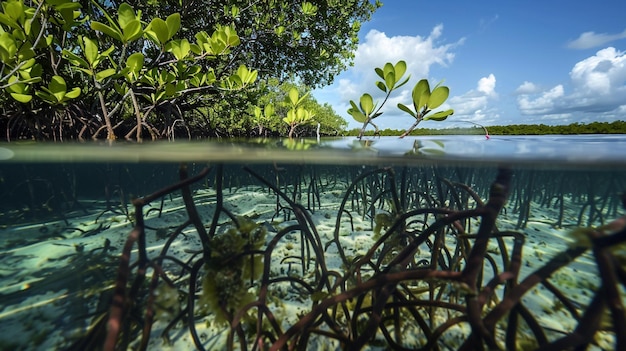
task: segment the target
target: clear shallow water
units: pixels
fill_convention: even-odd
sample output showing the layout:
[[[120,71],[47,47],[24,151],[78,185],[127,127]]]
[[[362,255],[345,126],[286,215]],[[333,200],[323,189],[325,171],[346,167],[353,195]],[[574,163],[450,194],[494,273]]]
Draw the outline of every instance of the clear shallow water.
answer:
[[[0,162],[175,162],[184,161],[231,162],[299,162],[329,164],[394,163],[418,163],[422,160],[492,163],[508,162],[520,164],[553,165],[606,165],[624,168],[626,164],[626,135],[587,135],[565,136],[559,135],[537,136],[491,136],[489,140],[482,136],[453,136],[424,136],[399,139],[395,137],[369,138],[359,141],[354,138],[323,139],[319,142],[309,139],[295,141],[268,139],[234,142],[227,140],[218,141],[178,142],[174,143],[164,142],[140,144],[117,143],[112,146],[92,144],[54,144],[20,143],[0,145]]]
[[[126,296],[133,295],[134,308],[128,309],[118,346],[139,347],[143,325],[149,324],[147,349],[166,349],[162,341],[165,336],[179,349],[227,350],[231,334],[235,345],[271,344],[281,340],[313,350],[345,348],[337,340],[375,350],[436,344],[443,349],[457,349],[472,342],[468,311],[476,301],[468,298],[471,289],[459,281],[478,256],[482,265],[476,291],[484,302],[479,319],[494,328],[495,343],[502,348],[534,349],[542,345],[549,349],[572,345],[578,327],[595,332],[582,338],[593,350],[615,349],[622,323],[611,315],[606,293],[624,301],[624,211],[620,194],[626,190],[626,145],[623,136],[562,136],[522,137],[446,136],[405,139],[387,138],[358,141],[352,138],[291,143],[287,141],[164,143],[136,145],[72,145],[0,144],[0,315],[0,349],[91,349],[104,344],[106,328],[122,255],[134,228],[145,231],[145,247],[131,241]],[[181,180],[179,164],[186,161],[188,176],[198,175],[208,164],[210,171],[191,185],[188,200],[178,187],[137,208],[132,199],[145,198]],[[508,189],[508,199],[490,228],[482,202],[498,208],[498,192],[489,195],[493,183],[496,189]],[[597,238],[598,254],[593,254],[588,240],[593,235],[612,238],[609,244]],[[244,316],[232,330],[218,320],[232,320],[238,311]],[[384,281],[396,281],[392,295],[384,299]],[[371,308],[376,298],[390,303],[378,313]],[[489,238],[482,255],[477,241],[485,232]],[[318,321],[314,327],[297,327],[307,318]],[[256,318],[263,320],[263,333],[256,337]],[[144,281],[136,267],[149,263]],[[145,322],[146,311],[155,312],[154,322]],[[189,204],[194,204],[199,220],[194,222]],[[399,266],[395,260],[402,255],[411,258]],[[195,303],[189,322],[189,295]],[[246,308],[247,303],[262,305],[266,309]],[[614,277],[598,264],[613,267]],[[385,322],[367,325],[376,316]],[[493,284],[497,275],[507,284]],[[601,255],[609,255],[609,261],[598,261]],[[204,241],[201,226],[211,239]],[[515,301],[521,308],[509,311]],[[597,315],[597,326],[588,321]],[[366,341],[359,335],[375,335]],[[518,326],[510,320],[517,315]]]

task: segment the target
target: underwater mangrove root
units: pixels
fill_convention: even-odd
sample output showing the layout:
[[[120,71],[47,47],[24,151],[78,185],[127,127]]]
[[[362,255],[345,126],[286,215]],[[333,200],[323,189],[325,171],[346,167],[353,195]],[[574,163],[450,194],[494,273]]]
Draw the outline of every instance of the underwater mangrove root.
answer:
[[[216,197],[209,223],[203,223],[189,185],[207,176],[209,168],[190,178],[185,164],[179,168],[180,182],[133,202],[135,220],[121,255],[112,303],[108,315],[95,320],[106,350],[134,348],[146,350],[155,320],[168,321],[161,335],[169,343],[175,328],[187,328],[197,350],[207,350],[207,330],[199,334],[198,322],[226,330],[223,347],[228,350],[300,350],[321,348],[353,350],[376,347],[392,350],[583,349],[598,342],[598,335],[611,334],[614,349],[626,349],[626,321],[623,292],[626,287],[626,216],[599,227],[573,230],[574,244],[547,260],[543,265],[523,275],[525,234],[498,229],[497,222],[511,193],[516,190],[520,208],[533,197],[512,184],[513,171],[505,166],[498,169],[492,183],[457,172],[460,182],[445,178],[435,165],[429,172],[411,173],[406,167],[398,174],[392,167],[365,169],[354,175],[337,208],[335,230],[328,238],[321,235],[311,212],[320,208],[320,182],[316,174],[308,178],[309,186],[287,186],[287,180],[275,177],[275,183],[246,166],[245,173],[276,197],[277,208],[284,212],[284,225],[275,227],[236,213],[236,207],[226,203],[223,196],[224,166],[214,166]],[[158,257],[147,257],[143,206],[180,189],[189,218],[169,233]],[[561,284],[558,277],[585,253],[591,253],[599,274],[599,286],[589,290],[588,300],[582,302]],[[168,252],[174,241],[189,225],[195,227],[201,247],[184,261]],[[354,222],[360,216],[371,223],[371,244],[356,254],[341,230],[359,231]],[[556,330],[541,319],[547,313],[562,313],[571,323],[570,329]],[[554,298],[554,311],[538,311],[533,299],[539,288]],[[297,313],[289,312],[284,301],[293,300],[301,307]],[[305,191],[312,192],[305,207],[297,201]],[[488,191],[485,201],[473,187],[468,183]],[[330,256],[342,263],[340,267],[329,266]],[[291,245],[287,255],[278,249]],[[308,179],[300,174],[297,178],[300,183]],[[130,256],[136,246],[138,254]]]
[[[135,208],[135,225],[124,246],[120,260],[113,298],[106,325],[107,330],[103,350],[114,350],[120,343],[119,336],[121,332],[125,331],[121,349],[126,349],[131,327],[128,322],[130,313],[133,309],[135,302],[139,300],[139,290],[145,278],[146,270],[150,266],[159,271],[157,264],[149,259],[146,251],[145,232],[143,213],[143,207],[159,198],[200,180],[207,175],[210,169],[206,168],[197,175],[191,178],[185,179],[178,183],[160,190],[150,195],[132,200]],[[133,281],[130,291],[127,291],[127,285],[131,277],[131,250],[136,243],[138,248],[138,256],[136,264],[136,275]],[[148,308],[146,315],[147,322],[144,330],[148,333],[143,335],[143,345],[147,345],[147,341],[149,337],[149,328],[153,312]]]

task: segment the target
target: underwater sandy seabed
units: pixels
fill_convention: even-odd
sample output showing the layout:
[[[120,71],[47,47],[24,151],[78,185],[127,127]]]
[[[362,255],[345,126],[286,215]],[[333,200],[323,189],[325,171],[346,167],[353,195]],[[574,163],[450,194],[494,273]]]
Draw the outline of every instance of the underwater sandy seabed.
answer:
[[[4,227],[0,233],[0,350],[27,350],[68,349],[108,308],[119,263],[119,256],[133,227],[132,206],[111,205],[103,200],[78,198],[82,208],[64,214],[65,218]],[[337,236],[346,257],[353,260],[364,256],[391,224],[384,221],[392,206],[384,200],[365,212],[366,205],[359,205],[359,195],[349,197],[337,229],[337,215],[349,185],[348,181],[318,179],[314,181],[327,185],[318,189],[319,199],[297,195],[295,201],[306,206],[325,249],[325,264],[329,271],[341,272],[347,269],[337,249]],[[527,209],[509,200],[497,220],[497,230],[521,232],[525,238],[518,283],[573,244],[576,239],[571,233],[581,219],[585,224],[588,218],[584,198],[566,194],[562,199],[562,209],[554,201],[548,205],[539,203],[537,197],[532,196]],[[190,263],[203,248],[193,224],[181,227],[189,217],[179,191],[154,201],[144,208],[147,246],[150,258],[159,255],[169,237],[179,229],[180,233],[171,243],[166,256]],[[254,229],[263,234],[257,250],[264,250],[279,232],[298,223],[289,206],[272,191],[261,184],[227,187],[223,188],[223,206],[237,218],[252,221]],[[182,321],[167,326],[186,304],[185,293],[189,284],[179,262],[165,259],[161,263],[162,269],[178,288],[172,288],[161,281],[156,291],[155,316],[148,350],[195,350],[188,326]],[[591,249],[555,272],[548,278],[571,302],[578,311],[583,311],[601,283]],[[537,284],[521,300],[543,329],[549,341],[559,338],[578,328],[578,321],[545,285]],[[312,294],[292,283],[275,283],[270,286],[266,303],[285,331],[311,310],[311,306],[327,296]],[[306,279],[314,275],[314,269],[303,265],[302,234],[294,230],[274,242],[270,265],[270,277],[292,276]],[[207,286],[197,282],[195,330],[206,350],[226,350],[229,329],[202,296]],[[217,200],[216,189],[200,185],[193,192],[194,203],[207,229],[212,219]],[[457,349],[470,332],[467,323],[460,323],[445,330],[437,342],[439,350]],[[259,273],[247,272],[245,290],[233,292],[246,302],[252,301],[258,292]],[[592,350],[612,350],[615,340],[609,325],[595,334]],[[339,343],[313,334],[308,342],[310,350],[341,349]],[[416,349],[427,341],[415,328],[406,326],[403,344]],[[235,227],[231,219],[221,214],[215,237],[231,235]],[[407,281],[404,287],[427,300],[429,292],[424,282]],[[455,313],[450,309],[424,319],[435,327],[454,317]],[[453,298],[463,287],[450,286],[436,289],[437,299]],[[378,330],[375,339],[367,343],[365,349],[376,350],[388,349],[382,333]],[[429,261],[431,243],[419,245],[413,262]],[[453,256],[459,239],[448,232],[442,240]],[[501,248],[495,240],[490,240],[487,252],[498,262]],[[477,231],[481,221],[475,217],[465,224],[469,235]],[[496,326],[498,341],[503,349],[505,319]],[[493,304],[487,303],[486,311],[501,299],[503,293],[500,289],[495,295]],[[528,325],[520,322],[519,333],[531,335]],[[534,344],[518,342],[518,349],[532,349]],[[488,282],[493,276],[487,267],[482,282]],[[526,219],[520,229],[520,211],[527,211]],[[504,240],[510,256],[514,241]],[[476,207],[476,202],[470,197],[465,200],[470,208]],[[373,275],[372,271],[363,270],[364,280]],[[375,253],[374,258],[384,255],[381,246]],[[437,217],[432,215],[422,221],[432,223]],[[258,267],[251,270],[260,270],[262,258],[256,256]],[[383,215],[371,219],[370,211]],[[129,343],[136,348],[140,337]],[[355,298],[344,306],[355,306]],[[339,320],[343,312],[339,309],[335,315]],[[132,264],[138,253],[134,246]],[[303,181],[303,189],[312,184]],[[401,250],[390,245],[392,252]],[[151,281],[149,270],[146,285]],[[562,215],[562,224],[556,221]],[[140,320],[144,316],[131,316]],[[200,274],[207,274],[207,267]]]

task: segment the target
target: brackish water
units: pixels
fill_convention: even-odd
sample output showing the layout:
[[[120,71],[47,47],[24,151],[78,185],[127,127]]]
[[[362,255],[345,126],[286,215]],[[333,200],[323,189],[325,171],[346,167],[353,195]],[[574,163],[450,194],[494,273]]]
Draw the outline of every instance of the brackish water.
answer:
[[[579,349],[610,350],[626,347],[626,218],[626,136],[526,136],[526,137],[441,136],[395,139],[276,140],[96,145],[16,143],[0,146],[0,350],[174,349],[178,350],[279,349],[286,346],[311,350],[498,349]]]

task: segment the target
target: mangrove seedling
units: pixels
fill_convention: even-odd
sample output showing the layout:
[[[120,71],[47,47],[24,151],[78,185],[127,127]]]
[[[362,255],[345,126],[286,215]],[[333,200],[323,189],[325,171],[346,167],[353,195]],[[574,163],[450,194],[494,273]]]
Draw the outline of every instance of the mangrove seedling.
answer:
[[[358,107],[354,101],[350,101],[351,106],[347,112],[358,122],[363,123],[357,139],[361,139],[368,125],[372,125],[375,129],[375,135],[379,134],[379,128],[371,121],[382,114],[381,110],[383,105],[387,102],[392,92],[406,84],[411,77],[400,80],[406,71],[406,65],[405,61],[400,61],[394,65],[390,63],[386,63],[383,68],[376,68],[375,71],[382,81],[376,81],[376,86],[386,94],[383,102],[379,105],[375,103],[372,96],[366,93],[361,96]],[[430,114],[434,109],[442,105],[447,99],[449,95],[449,88],[441,85],[441,81],[431,92],[427,79],[421,79],[412,90],[413,110],[407,106],[401,103],[397,105],[399,109],[409,114],[415,118],[414,124],[405,131],[399,138],[403,138],[414,130],[421,121],[426,120],[442,121],[454,113],[453,109],[448,109]]]
[[[368,125],[372,125],[375,129],[375,134],[378,134],[378,127],[371,121],[382,114],[380,111],[388,99],[392,91],[399,88],[408,82],[410,76],[402,81],[400,80],[406,71],[406,61],[399,61],[394,65],[390,63],[386,63],[383,68],[376,68],[375,71],[382,81],[376,81],[376,86],[386,94],[382,103],[377,107],[378,104],[373,102],[373,97],[366,93],[362,95],[359,101],[359,107],[354,101],[350,101],[350,106],[348,113],[358,122],[363,123],[357,139],[361,139]]]
[[[297,88],[291,88],[285,100],[285,105],[290,108],[283,120],[289,127],[288,138],[292,139],[297,127],[312,122],[315,115],[309,110],[301,106],[309,95],[309,92],[300,97]]]
[[[404,132],[399,138],[403,138],[414,130],[421,121],[426,120],[442,121],[454,113],[454,109],[449,109],[436,112],[430,115],[428,115],[432,110],[442,105],[447,99],[449,95],[449,88],[441,85],[442,82],[438,83],[431,92],[428,81],[425,79],[421,79],[415,86],[412,91],[412,96],[414,111],[405,105],[398,102],[398,108],[414,117],[416,120],[413,125]]]

